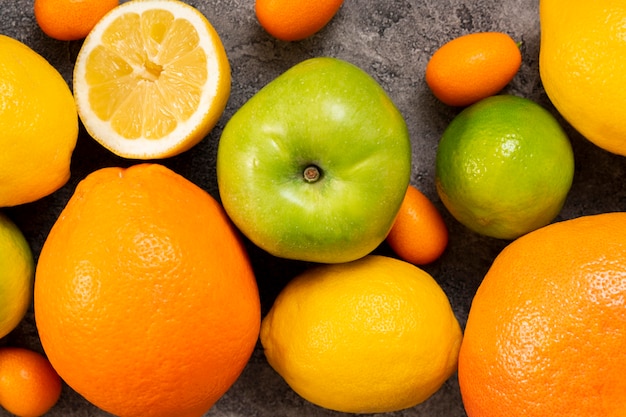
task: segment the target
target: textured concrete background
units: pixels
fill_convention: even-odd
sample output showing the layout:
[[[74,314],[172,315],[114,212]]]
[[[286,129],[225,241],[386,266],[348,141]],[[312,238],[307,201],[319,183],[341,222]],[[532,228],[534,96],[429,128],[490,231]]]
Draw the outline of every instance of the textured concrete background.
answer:
[[[326,28],[311,38],[297,43],[285,43],[273,39],[260,28],[255,18],[253,0],[194,0],[188,2],[202,11],[213,24],[223,40],[232,68],[232,95],[220,123],[202,143],[184,154],[161,162],[218,197],[215,173],[215,155],[221,130],[231,115],[260,88],[291,66],[309,57],[326,55],[342,58],[360,66],[382,84],[406,118],[413,144],[413,183],[435,202],[442,211],[450,231],[449,247],[441,259],[424,268],[433,275],[448,295],[460,323],[464,326],[473,295],[493,259],[508,242],[479,236],[468,231],[446,213],[436,194],[434,186],[434,161],[438,139],[458,110],[441,104],[431,94],[424,81],[424,70],[430,55],[444,42],[466,33],[492,30],[503,31],[522,42],[523,61],[521,70],[505,91],[537,101],[558,116],[543,91],[538,70],[540,32],[537,0],[477,0],[469,3],[459,0],[347,0],[340,11]],[[207,415],[216,417],[263,416],[286,417],[291,416],[330,417],[344,415],[317,407],[298,397],[266,363],[261,349],[257,348],[241,378]],[[626,175],[626,159],[605,152],[586,141],[559,118],[572,140],[577,165],[573,186],[566,204],[557,220],[608,211],[623,211],[626,207],[626,192],[623,182]],[[37,256],[50,228],[79,181],[89,173],[103,166],[128,166],[137,162],[117,158],[82,132],[72,162],[72,178],[63,189],[37,202],[5,210],[22,229]],[[56,41],[48,38],[37,28],[32,11],[32,0],[0,0],[0,32],[21,40],[48,59],[71,84],[72,64],[82,43]],[[272,258],[250,245],[249,249],[256,270],[265,313],[283,284],[306,265]],[[434,396],[417,407],[386,415],[401,417],[464,417],[457,379],[454,375]],[[59,403],[48,415],[55,417],[108,416],[65,386]],[[14,332],[0,340],[0,345],[26,346],[40,351],[32,310]],[[384,244],[378,252],[390,254]]]

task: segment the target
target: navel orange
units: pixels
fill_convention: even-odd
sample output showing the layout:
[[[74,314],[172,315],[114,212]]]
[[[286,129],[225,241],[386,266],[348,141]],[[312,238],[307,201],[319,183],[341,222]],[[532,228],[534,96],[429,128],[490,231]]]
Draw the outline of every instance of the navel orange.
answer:
[[[59,375],[76,391],[97,406],[120,417],[200,417],[233,385],[245,366],[257,341],[260,324],[260,301],[254,275],[244,248],[221,206],[206,192],[183,177],[159,164],[141,164],[127,168],[103,168],[87,176],[78,186],[46,239],[37,265],[34,301],[36,325],[46,354]]]

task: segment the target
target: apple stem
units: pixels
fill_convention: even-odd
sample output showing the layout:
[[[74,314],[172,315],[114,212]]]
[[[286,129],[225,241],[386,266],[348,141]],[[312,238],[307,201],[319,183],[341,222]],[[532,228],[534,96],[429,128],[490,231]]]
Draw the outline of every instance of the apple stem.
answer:
[[[311,183],[318,181],[321,176],[321,173],[318,167],[314,165],[309,165],[304,169],[303,173],[303,177],[306,182]]]

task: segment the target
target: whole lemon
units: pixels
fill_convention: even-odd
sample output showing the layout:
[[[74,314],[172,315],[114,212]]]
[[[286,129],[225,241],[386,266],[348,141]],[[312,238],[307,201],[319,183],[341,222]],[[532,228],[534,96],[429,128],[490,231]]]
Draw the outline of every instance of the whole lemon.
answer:
[[[300,396],[319,406],[338,411],[356,413],[372,413],[396,411],[414,406],[426,400],[456,371],[458,352],[462,337],[461,330],[444,291],[428,273],[409,263],[393,258],[376,255],[369,255],[358,260],[347,263],[322,265],[304,272],[287,284],[262,322],[260,337],[268,362]]]
[[[31,303],[33,282],[35,266],[31,250],[25,238],[14,222],[0,212],[0,338],[4,337],[16,327],[22,319]]]
[[[555,118],[545,109],[531,100],[509,95],[500,95],[484,99],[465,109],[455,117],[443,133],[437,150],[435,179],[437,190],[444,205],[457,220],[475,232],[488,236],[504,239],[513,239],[547,224],[557,216],[565,201],[573,180],[574,168],[574,157],[569,139]]]
[[[78,136],[78,118],[74,100],[68,85],[58,71],[41,56],[26,45],[15,39],[0,34],[0,118],[0,183],[0,207],[13,206],[34,201],[52,193],[65,184],[69,179],[71,158]]]
[[[539,9],[541,33],[539,70],[544,89],[555,107],[572,126],[591,142],[612,153],[626,155],[626,120],[620,110],[626,106],[626,73],[622,67],[626,53],[626,6],[624,2],[608,0],[585,1],[541,0]]]

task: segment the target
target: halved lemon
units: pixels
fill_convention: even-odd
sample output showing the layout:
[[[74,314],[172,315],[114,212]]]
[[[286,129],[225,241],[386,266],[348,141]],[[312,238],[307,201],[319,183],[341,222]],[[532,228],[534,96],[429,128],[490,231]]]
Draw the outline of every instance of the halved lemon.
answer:
[[[88,133],[97,141],[118,156],[137,159],[153,159],[170,157],[187,150],[202,140],[214,127],[223,113],[230,94],[231,82],[230,66],[224,47],[216,30],[199,10],[178,0],[131,0],[113,9],[100,20],[85,39],[77,58],[74,71],[73,88],[79,115]]]

